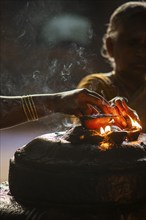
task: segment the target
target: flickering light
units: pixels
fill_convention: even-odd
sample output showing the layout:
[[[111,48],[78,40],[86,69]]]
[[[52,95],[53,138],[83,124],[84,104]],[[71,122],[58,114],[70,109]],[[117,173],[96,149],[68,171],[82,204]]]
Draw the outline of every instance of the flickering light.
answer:
[[[108,124],[105,128],[101,127],[100,128],[100,134],[104,135],[105,134],[106,134],[111,131],[111,128]]]
[[[142,128],[140,124],[135,120],[133,120],[129,115],[132,125],[132,127],[134,127],[138,129],[141,129]]]

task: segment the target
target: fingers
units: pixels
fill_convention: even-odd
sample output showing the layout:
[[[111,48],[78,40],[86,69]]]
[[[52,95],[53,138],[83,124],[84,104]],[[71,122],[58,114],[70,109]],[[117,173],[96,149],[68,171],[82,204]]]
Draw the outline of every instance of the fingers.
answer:
[[[87,104],[82,104],[82,105],[79,110],[80,111],[76,111],[74,114],[78,117],[80,117],[84,115],[88,115],[99,114],[100,113],[97,109],[97,108],[91,105]]]
[[[111,100],[111,102],[108,102],[105,98],[98,94],[92,91],[86,89],[82,90],[82,91],[84,95],[83,100],[87,102],[88,103],[87,105],[83,104],[82,107],[81,111],[83,115],[97,114],[100,113],[116,115],[118,117],[114,117],[114,122],[118,127],[123,128],[127,127],[127,120],[129,119],[123,116],[126,116],[126,111],[122,105],[121,102],[122,98],[117,97],[116,99]],[[99,120],[96,121],[99,122]],[[101,124],[100,122],[99,125]]]
[[[117,112],[118,116],[119,117],[115,118],[115,123],[119,123],[119,127],[121,123],[121,126],[124,128],[131,128],[132,126],[132,119],[136,120],[139,124],[140,122],[139,118],[136,112],[127,105],[125,99],[121,97],[115,97],[114,99],[110,101],[111,105],[117,108],[118,109]]]
[[[121,113],[118,107],[116,106],[114,106],[110,108],[110,113],[114,115],[116,115],[116,117],[114,117],[114,124],[121,128],[125,128],[127,125],[127,121],[126,120]]]
[[[89,104],[87,105],[89,110],[90,111],[85,112],[87,113],[87,115],[95,114],[99,114],[100,112],[99,107],[97,110],[97,107]]]
[[[107,104],[108,106],[109,103],[104,97],[97,93],[93,91],[87,90],[89,89],[84,89],[84,91],[88,96],[89,97],[90,95],[89,101],[90,103],[88,104],[95,104],[93,105],[100,104]]]
[[[119,111],[121,115],[120,119],[121,117],[121,122],[122,122],[124,127],[131,127],[132,126],[130,118],[128,113],[123,104],[124,102],[125,104],[125,100],[123,99],[124,100],[118,99],[120,100],[116,100],[115,104],[119,110]],[[124,124],[125,122],[125,126]]]
[[[129,107],[128,106],[124,100],[123,101],[123,105],[128,114],[134,119],[139,122],[140,122],[139,116],[138,115],[135,110],[134,110]]]
[[[79,117],[82,115],[86,115],[97,114],[101,113],[108,114],[116,115],[116,117],[114,117],[114,124],[123,129],[132,127],[132,123],[131,118],[136,120],[136,121],[140,123],[139,117],[138,116],[136,112],[127,105],[125,99],[122,97],[116,97],[108,102],[105,98],[93,91],[91,91],[87,89],[79,89],[78,92],[78,102],[77,106],[80,111],[76,112],[76,114],[75,115]]]
[[[95,92],[91,91],[87,89],[84,89],[85,97],[84,97],[87,103],[91,106],[92,106],[92,110],[95,109],[97,109],[98,113],[100,110],[100,112],[105,113],[109,113],[108,107],[110,106],[109,102],[103,97]]]

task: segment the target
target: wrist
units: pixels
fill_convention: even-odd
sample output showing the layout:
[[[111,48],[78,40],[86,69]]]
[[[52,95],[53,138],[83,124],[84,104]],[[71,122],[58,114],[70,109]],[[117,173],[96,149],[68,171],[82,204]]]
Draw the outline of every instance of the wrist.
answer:
[[[33,97],[36,107],[39,119],[40,118],[46,116],[52,113],[58,112],[59,111],[60,95],[56,93],[57,94],[44,94],[38,95]]]

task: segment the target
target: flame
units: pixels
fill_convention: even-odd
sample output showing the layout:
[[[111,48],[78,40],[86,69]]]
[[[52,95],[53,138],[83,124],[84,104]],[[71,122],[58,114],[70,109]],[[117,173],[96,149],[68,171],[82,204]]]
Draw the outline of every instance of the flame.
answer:
[[[106,134],[111,131],[111,128],[108,124],[105,128],[101,127],[100,128],[100,134],[102,135]]]
[[[133,119],[129,116],[132,124],[132,128],[133,127],[137,129],[141,129],[142,128],[140,124],[135,120]]]
[[[111,131],[111,126],[107,125],[105,128],[101,127],[100,128],[100,135],[105,138],[106,138],[106,137]],[[99,148],[102,150],[106,150],[110,148],[111,147],[111,143],[107,142],[106,143],[104,139],[103,142],[100,143]]]

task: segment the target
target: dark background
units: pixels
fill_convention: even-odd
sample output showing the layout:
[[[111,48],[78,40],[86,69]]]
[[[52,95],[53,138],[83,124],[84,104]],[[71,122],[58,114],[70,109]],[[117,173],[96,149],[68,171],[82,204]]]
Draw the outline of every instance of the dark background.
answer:
[[[109,17],[115,8],[123,3],[128,2],[124,0],[30,0],[0,0],[0,32],[0,79],[1,95],[21,95],[35,93],[51,93],[75,88],[77,84],[83,76],[93,72],[107,72],[111,69],[107,62],[101,57],[100,52],[103,35],[106,29],[106,24],[108,23]],[[36,122],[28,123],[4,130],[0,132],[1,175],[0,178],[0,182],[3,181],[8,180],[9,160],[17,149],[30,141],[37,136],[47,133],[64,130],[64,120],[60,114],[51,115]],[[89,20],[91,26],[90,41],[84,45],[79,42],[71,41],[60,41],[56,44],[50,43],[42,37],[42,31],[47,22],[54,18],[66,14],[77,15]],[[74,32],[73,37],[79,33]]]
[[[117,6],[128,1],[122,0],[43,0],[1,0],[1,14],[1,40],[0,55],[1,92],[2,95],[20,95],[32,93],[49,93],[67,90],[75,88],[77,84],[83,76],[93,72],[105,72],[110,71],[110,67],[106,61],[100,56],[100,51],[102,44],[102,39],[110,15]],[[91,27],[90,39],[88,43],[83,45],[79,42],[71,41],[61,41],[56,44],[47,42],[42,36],[43,29],[47,23],[53,18],[64,14],[78,15],[89,20]]]

